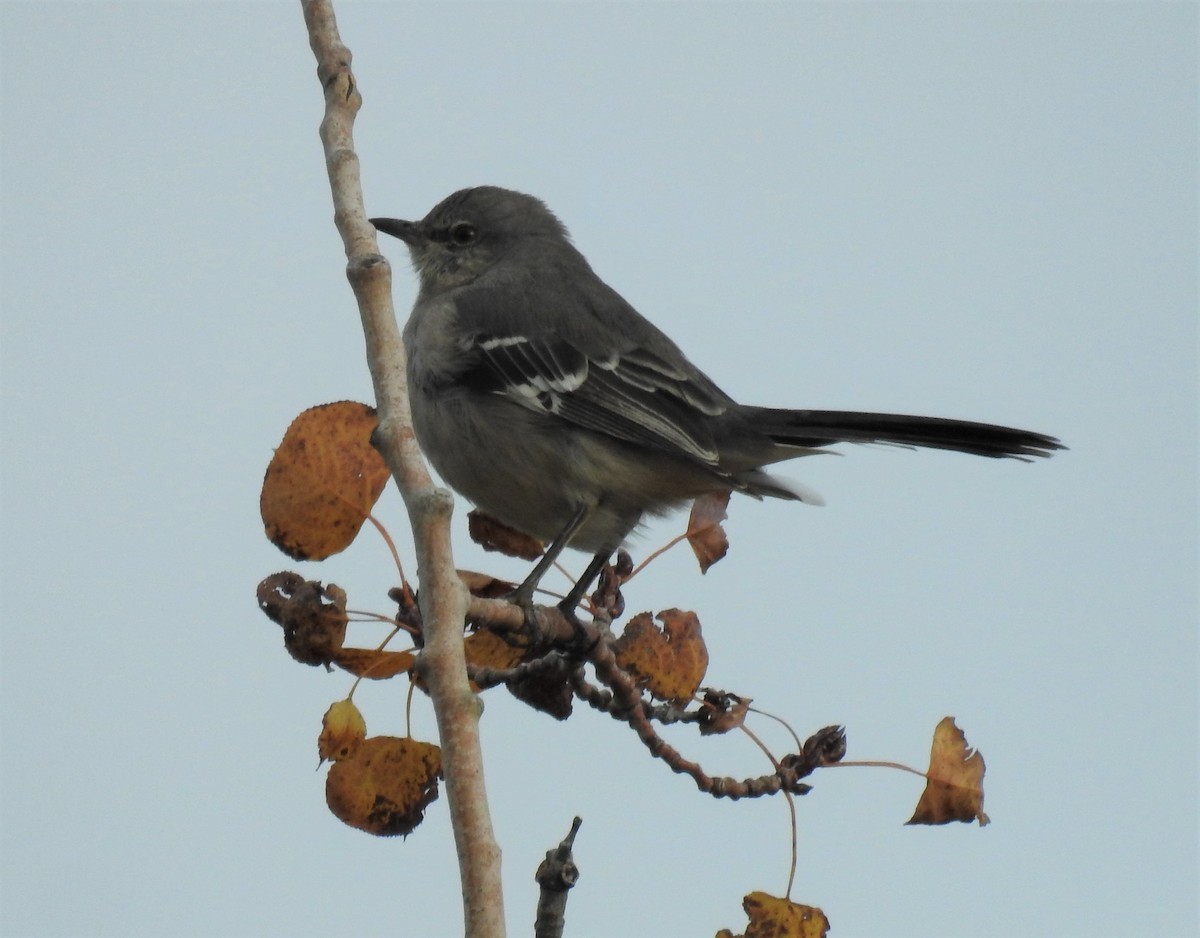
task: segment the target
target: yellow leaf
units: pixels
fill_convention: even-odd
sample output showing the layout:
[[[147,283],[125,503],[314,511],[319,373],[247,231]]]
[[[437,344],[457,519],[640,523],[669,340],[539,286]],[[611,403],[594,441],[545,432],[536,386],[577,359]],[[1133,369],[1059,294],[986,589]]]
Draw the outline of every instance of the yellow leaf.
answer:
[[[965,735],[957,726],[953,717],[946,717],[935,728],[926,787],[908,824],[938,825],[956,821],[967,822],[978,820],[980,827],[990,822],[983,810],[982,780],[986,769],[982,754],[968,746]]]
[[[821,909],[791,902],[787,899],[774,897],[764,892],[757,891],[744,896],[743,907],[749,919],[749,924],[742,938],[825,938],[830,928],[828,920]],[[726,929],[723,934],[731,934]]]
[[[425,807],[438,797],[437,780],[441,773],[440,749],[435,745],[408,738],[372,737],[362,741],[350,757],[332,764],[326,782],[326,801],[333,814],[348,825],[379,836],[407,835],[422,821]]]
[[[322,730],[318,739],[319,760],[339,761],[350,757],[366,736],[366,726],[365,721],[355,704],[348,698],[332,704],[325,714],[322,721]]]

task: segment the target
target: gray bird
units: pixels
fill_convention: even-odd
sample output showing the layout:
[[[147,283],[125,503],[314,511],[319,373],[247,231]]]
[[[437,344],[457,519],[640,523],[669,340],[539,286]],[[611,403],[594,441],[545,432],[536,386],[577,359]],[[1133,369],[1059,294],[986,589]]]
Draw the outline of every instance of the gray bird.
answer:
[[[821,504],[815,492],[766,473],[762,467],[844,442],[897,444],[1028,460],[1063,448],[1057,439],[1039,433],[967,421],[904,415],[766,408],[739,404],[725,393],[668,338],[595,274],[556,216],[536,197],[487,185],[461,190],[442,201],[421,221],[371,218],[376,229],[405,241],[420,280],[419,294],[404,331],[411,405],[417,441],[447,484],[489,515],[550,545],[513,597],[531,616],[533,592],[543,574],[567,545],[595,555],[560,607],[569,619],[599,571],[645,515],[662,515],[705,493],[727,490]]]

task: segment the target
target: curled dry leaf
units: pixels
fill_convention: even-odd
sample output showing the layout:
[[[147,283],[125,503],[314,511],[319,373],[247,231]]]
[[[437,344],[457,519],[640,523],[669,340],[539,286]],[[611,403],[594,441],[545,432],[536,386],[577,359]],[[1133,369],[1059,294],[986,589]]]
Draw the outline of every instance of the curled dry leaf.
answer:
[[[296,660],[309,665],[329,665],[337,656],[344,642],[348,618],[346,612],[346,594],[333,583],[326,587],[317,581],[309,581],[293,572],[282,572],[269,576],[260,582],[257,593],[260,609],[283,628],[285,648]]]
[[[322,718],[322,730],[318,738],[318,751],[320,760],[340,761],[351,757],[366,736],[366,726],[364,718],[352,700],[349,698],[333,703]]]
[[[357,402],[340,402],[309,408],[293,421],[267,467],[260,498],[260,510],[268,539],[294,559],[320,560],[345,549],[354,539],[389,479],[388,469],[370,441],[376,422],[375,410]]]
[[[545,550],[542,542],[502,523],[478,509],[473,509],[468,515],[469,534],[472,540],[487,550],[531,561],[541,556]]]
[[[569,718],[573,711],[574,692],[570,678],[571,667],[565,658],[557,658],[559,666],[539,668],[506,682],[506,687],[514,697],[538,710],[548,714],[561,721]]]
[[[699,713],[698,728],[701,735],[712,735],[726,733],[743,725],[752,699],[710,688],[705,690]]]
[[[382,680],[411,671],[416,660],[414,653],[407,651],[396,652],[392,651],[356,648],[341,648],[333,655],[333,663],[345,670],[361,678],[375,680]]]
[[[327,804],[334,815],[348,825],[379,836],[407,835],[422,821],[424,809],[438,796],[437,780],[441,773],[440,749],[435,745],[408,738],[372,737],[363,740],[349,758],[333,763],[327,776],[326,791]]]
[[[953,717],[945,717],[935,729],[926,787],[908,824],[938,825],[954,821],[967,822],[977,820],[980,826],[988,824],[990,819],[983,811],[983,797],[982,782],[985,771],[983,755],[968,745],[964,734],[957,726]]]
[[[663,623],[662,631],[656,626],[648,613],[641,613],[630,620],[614,647],[618,664],[656,698],[683,704],[692,699],[704,677],[708,662],[708,653],[701,634],[700,624],[694,613],[670,608],[657,616]]]
[[[799,781],[808,776],[819,767],[840,762],[846,754],[847,744],[844,727],[832,725],[823,728],[806,739],[800,752],[786,755],[779,760],[779,767],[789,774],[784,780],[790,782],[789,790],[797,794],[807,794],[812,787]]]
[[[606,565],[602,568],[596,589],[589,598],[596,611],[606,613],[610,622],[617,620],[625,613],[625,602],[620,588],[630,577],[634,569],[633,561],[629,553],[622,549],[617,552],[615,562]]]
[[[743,907],[749,919],[748,925],[741,938],[825,938],[830,928],[829,921],[819,908],[799,904],[761,892],[755,891],[744,897]],[[732,932],[726,929],[717,933],[718,938],[733,938]]]
[[[727,508],[730,498],[730,491],[702,495],[694,501],[686,533],[687,540],[698,560],[702,574],[714,564],[725,556],[729,546],[727,537],[721,522],[727,518]]]

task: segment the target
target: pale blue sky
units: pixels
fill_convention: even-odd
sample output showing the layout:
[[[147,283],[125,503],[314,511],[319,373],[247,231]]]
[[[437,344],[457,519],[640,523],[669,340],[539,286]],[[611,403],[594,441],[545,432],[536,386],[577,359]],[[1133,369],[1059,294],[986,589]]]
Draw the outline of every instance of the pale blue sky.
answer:
[[[824,907],[838,936],[1182,936],[1197,933],[1197,6],[1193,4],[342,4],[337,13],[366,100],[356,128],[369,212],[411,218],[461,186],[490,182],[536,193],[559,213],[598,272],[669,333],[729,392],[751,403],[926,413],[1008,423],[1060,435],[1072,450],[1037,466],[868,447],[785,467],[827,497],[827,508],[734,499],[729,557],[701,578],[683,553],[660,560],[627,593],[630,610],[687,606],[699,612],[712,655],[709,680],[789,719],[802,735],[832,722],[847,725],[851,757],[925,762],[933,725],[952,713],[986,755],[988,828],[906,829],[920,780],[878,769],[820,772],[799,807],[801,863],[794,898]],[[443,802],[408,841],[370,839],[328,815],[314,744],[322,713],[351,680],[293,664],[253,600],[258,579],[292,564],[264,540],[256,509],[268,455],[293,415],[310,404],[371,394],[316,134],[323,105],[297,4],[0,3],[2,299],[2,707],[0,711],[0,932],[7,936],[442,936],[461,932],[456,871]],[[568,905],[568,935],[695,936],[742,924],[742,894],[783,889],[789,854],[783,802],[715,803],[650,759],[625,727],[585,709],[563,725],[490,692],[483,727],[512,934],[529,933],[538,861],[580,813],[579,884]],[[385,550],[370,533],[347,554],[301,571],[347,588],[355,607],[383,610],[392,579]],[[753,776],[766,768],[749,742],[670,737],[713,771]],[[403,686],[367,686],[357,696],[372,732],[403,732]],[[404,316],[414,285],[398,243],[386,243]],[[380,507],[413,570],[399,498],[388,492]],[[460,565],[521,574],[461,544]],[[674,534],[680,520],[651,528],[636,554]],[[433,734],[429,707],[417,704],[417,732]]]

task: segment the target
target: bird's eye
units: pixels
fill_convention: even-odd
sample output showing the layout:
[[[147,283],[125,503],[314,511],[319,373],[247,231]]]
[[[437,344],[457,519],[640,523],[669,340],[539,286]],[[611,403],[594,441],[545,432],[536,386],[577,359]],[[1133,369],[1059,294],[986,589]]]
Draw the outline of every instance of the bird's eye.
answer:
[[[477,234],[477,230],[475,226],[467,222],[459,222],[451,226],[449,233],[453,243],[460,246],[464,246],[472,243],[476,240]]]

